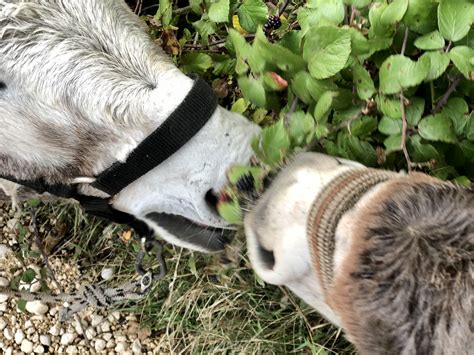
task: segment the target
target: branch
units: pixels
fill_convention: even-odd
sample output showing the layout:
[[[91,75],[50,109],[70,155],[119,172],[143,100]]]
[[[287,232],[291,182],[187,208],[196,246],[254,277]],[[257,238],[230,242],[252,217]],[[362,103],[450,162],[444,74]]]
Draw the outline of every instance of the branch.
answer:
[[[400,93],[400,104],[402,116],[402,130],[401,147],[402,151],[403,151],[408,168],[408,169],[409,174],[412,170],[413,165],[409,155],[406,147],[407,125],[407,120],[405,108],[405,98],[403,94],[403,90]]]
[[[462,79],[463,77],[462,75],[458,75],[451,83],[448,89],[439,101],[434,109],[434,113],[436,113],[440,111],[446,104],[449,98],[456,88]]]
[[[407,26],[405,29],[405,30],[403,42],[400,55],[404,55],[406,48],[408,38],[409,30]]]

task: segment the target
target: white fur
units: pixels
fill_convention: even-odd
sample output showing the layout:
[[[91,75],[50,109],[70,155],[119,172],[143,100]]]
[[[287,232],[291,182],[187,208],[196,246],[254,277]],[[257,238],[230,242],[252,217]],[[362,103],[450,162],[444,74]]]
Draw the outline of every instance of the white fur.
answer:
[[[138,144],[159,126],[182,101],[192,87],[192,80],[179,71],[149,37],[145,28],[122,0],[0,0],[0,82],[6,83],[6,89],[0,91],[0,173],[22,179],[45,178],[52,182],[71,183],[89,181],[82,178],[92,178],[117,161],[123,161]],[[200,224],[218,227],[228,226],[205,202],[204,197],[208,189],[218,190],[224,185],[226,169],[233,163],[246,163],[252,154],[248,144],[260,128],[240,116],[218,108],[204,128],[182,149],[160,166],[151,171],[121,192],[114,200],[114,207],[133,214],[142,220],[148,212],[162,212],[184,216]],[[84,193],[104,196],[84,183],[81,188]],[[186,247],[193,247],[169,235],[168,240]],[[153,222],[148,221],[155,230],[161,230]]]

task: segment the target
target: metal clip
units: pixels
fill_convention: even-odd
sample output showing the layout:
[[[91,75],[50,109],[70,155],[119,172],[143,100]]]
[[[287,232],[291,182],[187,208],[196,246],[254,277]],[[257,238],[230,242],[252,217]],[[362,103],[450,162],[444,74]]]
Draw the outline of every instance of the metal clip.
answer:
[[[161,244],[158,240],[154,239],[150,239],[143,237],[141,240],[141,250],[138,252],[135,265],[136,272],[142,276],[141,285],[142,289],[150,287],[152,281],[160,279],[164,277],[167,271],[165,262],[162,254],[163,248]],[[145,270],[143,266],[143,260],[145,253],[150,252],[154,248],[156,248],[156,259],[159,264],[159,271],[154,271],[154,272]]]

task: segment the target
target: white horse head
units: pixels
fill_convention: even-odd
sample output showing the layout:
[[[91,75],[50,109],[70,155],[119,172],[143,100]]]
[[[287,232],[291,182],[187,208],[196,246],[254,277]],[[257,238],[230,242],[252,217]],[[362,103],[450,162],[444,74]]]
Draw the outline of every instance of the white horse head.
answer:
[[[178,107],[192,87],[193,81],[178,70],[149,37],[144,27],[123,1],[110,0],[0,0],[0,175],[23,180],[43,179],[50,184],[60,183],[87,182],[116,162],[121,162]],[[164,238],[177,245],[205,251],[219,249],[224,245],[221,235],[212,229],[229,227],[217,214],[213,205],[205,197],[208,192],[219,191],[226,181],[225,172],[231,164],[247,162],[251,155],[249,142],[258,131],[258,127],[240,116],[218,107],[203,128],[184,146],[167,160],[120,192],[113,200],[113,207],[145,221]],[[84,183],[78,186],[83,194],[103,196],[101,192]]]
[[[287,286],[334,324],[344,328],[348,337],[360,352],[367,354],[452,353],[467,354],[473,347],[472,328],[474,224],[474,191],[437,180],[424,174],[415,173],[408,175],[366,168],[356,163],[316,153],[305,153],[297,156],[277,177],[245,218],[245,227],[251,263],[258,275],[266,282]]]

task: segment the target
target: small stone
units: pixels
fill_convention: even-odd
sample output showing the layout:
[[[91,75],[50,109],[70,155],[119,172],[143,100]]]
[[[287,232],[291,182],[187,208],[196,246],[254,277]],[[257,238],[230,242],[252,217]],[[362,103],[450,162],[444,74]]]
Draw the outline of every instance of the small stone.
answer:
[[[3,332],[4,336],[7,340],[12,340],[14,336],[12,330],[8,328],[5,328]]]
[[[5,352],[5,355],[12,355],[13,353],[13,347],[11,346],[7,348]]]
[[[126,336],[120,334],[116,334],[118,335],[115,335],[115,341],[118,342],[126,342],[127,340]]]
[[[49,307],[45,304],[39,301],[29,301],[31,302],[27,302],[25,307],[27,311],[31,313],[36,315],[40,315],[44,314],[48,311]]]
[[[2,317],[0,317],[0,331],[2,331],[6,328],[7,324],[6,320]]]
[[[0,286],[3,287],[7,287],[9,286],[9,282],[8,279],[1,277],[0,278]]]
[[[30,341],[26,339],[23,339],[21,343],[21,347],[20,348],[23,352],[28,354],[32,352],[33,350],[33,343]]]
[[[150,337],[151,335],[151,329],[147,327],[146,327],[139,329],[139,330],[137,334],[139,339],[142,340],[143,340]]]
[[[105,349],[106,347],[106,341],[102,339],[97,339],[95,342],[95,343],[94,347],[97,352],[99,352]]]
[[[8,307],[8,305],[5,301],[5,303],[1,303],[0,301],[0,312],[6,312]]]
[[[93,327],[97,327],[104,319],[104,317],[100,315],[94,314],[91,318],[91,326]]]
[[[24,327],[22,328],[26,329],[34,327],[33,326],[33,324],[31,320],[27,320],[26,322],[25,320]]]
[[[33,350],[33,352],[39,354],[43,354],[45,351],[43,346],[39,344],[39,345],[36,346]]]
[[[113,339],[112,339],[108,341],[106,345],[106,348],[109,348],[107,349],[115,347],[115,343]]]
[[[142,352],[142,347],[140,341],[138,339],[134,339],[136,340],[132,343],[132,350],[134,354],[141,354]]]
[[[8,254],[12,252],[11,248],[4,244],[0,244],[0,259],[2,259],[6,257],[7,255]]]
[[[113,333],[104,333],[103,335],[102,333],[102,338],[106,341],[107,341],[111,340],[113,335],[111,334]]]
[[[51,344],[51,337],[49,335],[45,334],[41,335],[40,335],[39,339],[41,344],[46,346],[50,346]]]
[[[25,326],[26,332],[27,335],[31,335],[35,333],[36,331],[34,327],[26,328]]]
[[[101,277],[105,280],[107,281],[112,279],[114,272],[113,268],[103,268],[101,272]]]
[[[0,293],[0,303],[6,303],[8,301],[9,297],[9,295],[2,293]]]
[[[104,333],[109,332],[111,330],[109,321],[107,320],[105,320],[100,326],[101,331]]]
[[[49,333],[54,336],[58,336],[60,333],[60,328],[58,324],[55,324],[54,326],[50,328]]]
[[[69,354],[77,354],[78,352],[78,350],[76,346],[75,345],[71,345],[66,348],[66,353]]]
[[[71,344],[74,340],[76,336],[74,335],[76,334],[68,333],[64,333],[61,337],[60,341],[61,345],[67,345]]]
[[[118,342],[116,345],[114,350],[118,353],[121,354],[125,351],[126,351],[126,343],[124,342]]]
[[[18,329],[15,333],[14,337],[15,341],[16,344],[20,345],[24,339],[25,337],[25,336],[24,332],[20,329]]]
[[[94,339],[97,334],[93,327],[89,327],[85,330],[85,334],[88,339]]]
[[[40,281],[36,279],[35,278],[30,287],[30,292],[35,293],[40,291],[42,287]]]

